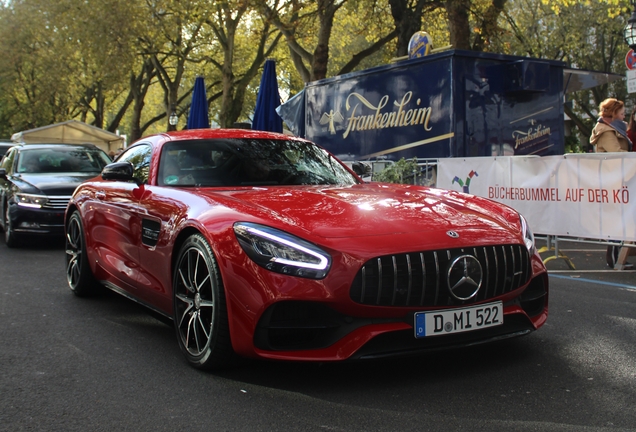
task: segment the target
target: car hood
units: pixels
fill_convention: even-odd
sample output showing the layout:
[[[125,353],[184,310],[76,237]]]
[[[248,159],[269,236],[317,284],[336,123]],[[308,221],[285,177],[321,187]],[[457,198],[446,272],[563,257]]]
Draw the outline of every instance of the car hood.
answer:
[[[517,238],[519,231],[519,217],[513,209],[486,199],[457,192],[415,186],[366,183],[349,187],[324,187],[258,188],[221,192],[225,199],[233,201],[224,204],[243,213],[249,213],[266,221],[279,221],[282,226],[293,225],[313,235],[328,238],[432,232],[462,229],[491,232],[498,229],[513,234]]]
[[[95,177],[98,173],[60,173],[58,174],[18,174],[13,176],[11,180],[22,192],[29,193],[39,193],[49,195],[71,195],[75,189],[79,184]]]

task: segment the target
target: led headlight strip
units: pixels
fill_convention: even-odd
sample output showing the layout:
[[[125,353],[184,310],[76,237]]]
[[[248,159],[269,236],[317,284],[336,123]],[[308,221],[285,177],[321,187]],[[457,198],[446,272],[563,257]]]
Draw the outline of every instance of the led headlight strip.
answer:
[[[48,201],[48,197],[44,195],[35,195],[31,194],[17,193],[15,196],[15,200],[18,205],[23,207],[36,208],[40,208],[44,206]]]
[[[331,265],[331,257],[315,245],[294,236],[273,228],[246,222],[239,222],[234,225],[234,230],[241,246],[248,256],[258,264],[272,271],[298,276],[318,279],[325,277]]]
[[[524,239],[525,244],[529,252],[533,254],[535,250],[535,241],[534,236],[525,218],[520,214],[519,215],[522,227],[522,232]]]

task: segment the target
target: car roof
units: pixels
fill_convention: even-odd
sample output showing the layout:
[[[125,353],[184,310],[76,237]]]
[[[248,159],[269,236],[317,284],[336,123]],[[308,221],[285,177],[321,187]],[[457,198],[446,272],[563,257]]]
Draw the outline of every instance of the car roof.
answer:
[[[250,138],[254,139],[299,140],[305,141],[303,139],[293,136],[280,133],[235,128],[231,129],[215,129],[208,128],[204,129],[197,129],[168,132],[156,135],[154,137],[162,137],[168,141],[194,140],[199,139],[230,138]]]

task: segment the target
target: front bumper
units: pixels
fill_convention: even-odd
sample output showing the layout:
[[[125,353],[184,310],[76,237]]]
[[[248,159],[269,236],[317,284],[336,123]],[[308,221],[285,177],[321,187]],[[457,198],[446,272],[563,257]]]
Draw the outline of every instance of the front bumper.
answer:
[[[324,280],[312,280],[292,277],[267,271],[247,259],[239,263],[222,260],[220,266],[225,279],[233,349],[241,356],[294,361],[337,361],[407,355],[438,349],[466,346],[529,334],[547,321],[549,285],[547,272],[538,254],[519,254],[524,249],[506,247],[505,252],[471,248],[443,250],[431,264],[425,255],[418,264],[415,257],[391,256],[387,262],[374,258],[352,259],[350,255],[332,253],[335,265]],[[416,313],[443,310],[479,305],[502,301],[504,320],[503,324],[478,330],[416,338],[414,328]],[[484,278],[484,286],[474,298],[463,301],[447,296],[448,286],[441,277],[448,275],[456,256],[474,252],[488,273]],[[372,272],[365,263],[373,262],[382,272]],[[361,272],[367,276],[361,282],[357,275]]]
[[[434,350],[467,346],[529,334],[542,325],[547,317],[547,275],[540,275],[532,280],[523,293],[504,303],[504,323],[499,326],[461,333],[415,339],[413,327],[415,312],[409,312],[400,318],[357,318],[340,314],[320,303],[286,301],[274,304],[263,315],[254,335],[254,344],[259,356],[272,359],[316,360],[327,361],[333,360],[378,358],[411,355]]]
[[[59,208],[49,209],[51,208],[35,208],[25,207],[12,203],[9,208],[9,216],[11,225],[13,232],[23,235],[39,235],[64,236],[64,219],[65,209]]]

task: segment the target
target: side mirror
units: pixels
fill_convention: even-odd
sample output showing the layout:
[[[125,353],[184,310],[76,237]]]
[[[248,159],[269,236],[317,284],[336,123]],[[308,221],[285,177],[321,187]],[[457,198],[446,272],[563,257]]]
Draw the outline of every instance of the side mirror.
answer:
[[[115,162],[105,166],[102,171],[101,175],[104,180],[133,181],[137,180],[133,177],[134,171],[133,165],[129,162]]]
[[[6,180],[7,178],[7,173],[5,168],[0,168],[0,179],[2,179]]]

